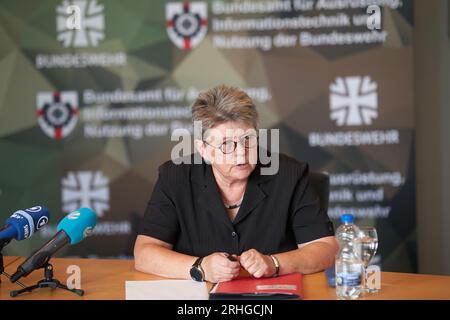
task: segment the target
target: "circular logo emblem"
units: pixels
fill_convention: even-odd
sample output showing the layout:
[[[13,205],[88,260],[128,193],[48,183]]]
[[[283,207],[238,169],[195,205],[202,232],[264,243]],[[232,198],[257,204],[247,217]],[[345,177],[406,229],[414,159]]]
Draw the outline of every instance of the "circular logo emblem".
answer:
[[[45,216],[41,217],[38,221],[36,226],[36,230],[38,230],[42,228],[43,226],[47,224],[49,220],[48,217]]]
[[[91,235],[93,231],[93,228],[92,227],[88,227],[84,230],[83,234],[83,238],[85,238]]]
[[[182,13],[174,16],[173,21],[174,27],[174,31],[180,36],[186,38],[190,38],[195,36],[199,32],[201,25],[201,20],[198,14],[186,13]]]
[[[170,39],[179,48],[185,50],[190,50],[198,46],[204,38],[206,36],[208,23],[207,14],[207,3],[201,2],[193,2],[185,1],[181,3],[168,3],[166,6],[166,29]]]
[[[38,122],[41,128],[45,133],[48,136],[54,139],[62,139],[72,132],[77,122],[78,116],[78,98],[76,92],[61,92],[47,93],[46,92],[38,94],[38,103],[37,108]]]

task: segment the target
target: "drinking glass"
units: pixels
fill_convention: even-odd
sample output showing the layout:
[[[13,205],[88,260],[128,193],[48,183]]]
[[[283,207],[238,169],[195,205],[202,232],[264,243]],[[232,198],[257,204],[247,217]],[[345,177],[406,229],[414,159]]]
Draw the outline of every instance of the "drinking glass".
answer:
[[[374,256],[377,250],[378,246],[378,238],[376,228],[372,227],[360,227],[360,229],[357,237],[354,241],[354,247],[355,253],[358,257],[363,263],[364,270],[363,271],[363,277],[362,292],[371,292],[369,293],[377,292],[378,289],[368,288],[367,283],[367,268],[370,262]]]

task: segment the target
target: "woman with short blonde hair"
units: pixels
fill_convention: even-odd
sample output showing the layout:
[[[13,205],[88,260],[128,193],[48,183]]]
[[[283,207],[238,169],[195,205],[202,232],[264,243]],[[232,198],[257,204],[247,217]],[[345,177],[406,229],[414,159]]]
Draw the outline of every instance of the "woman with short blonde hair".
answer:
[[[192,119],[202,124],[202,136],[194,140],[197,151],[204,161],[196,165],[193,161],[177,165],[169,160],[159,167],[159,177],[147,206],[135,246],[135,268],[140,271],[167,277],[216,282],[232,280],[243,270],[255,277],[270,277],[294,272],[311,273],[325,269],[333,264],[337,248],[332,224],[308,180],[308,165],[279,153],[279,169],[274,175],[262,175],[261,170],[264,166],[258,159],[258,138],[256,133],[258,118],[256,107],[251,98],[240,88],[221,85],[200,93],[192,105]]]

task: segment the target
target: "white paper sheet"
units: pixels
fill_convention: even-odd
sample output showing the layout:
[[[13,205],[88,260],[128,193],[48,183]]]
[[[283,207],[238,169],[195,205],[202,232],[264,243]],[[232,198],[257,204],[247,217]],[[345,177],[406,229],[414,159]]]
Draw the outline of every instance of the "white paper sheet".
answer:
[[[205,282],[196,282],[192,280],[156,280],[152,281],[126,281],[125,285],[126,295],[126,300],[207,300],[209,296]]]

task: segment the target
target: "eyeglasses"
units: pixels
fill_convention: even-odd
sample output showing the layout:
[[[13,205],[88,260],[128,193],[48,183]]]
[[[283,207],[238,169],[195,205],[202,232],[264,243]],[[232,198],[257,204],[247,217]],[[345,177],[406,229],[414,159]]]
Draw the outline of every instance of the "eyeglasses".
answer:
[[[236,148],[238,143],[243,147],[247,149],[253,148],[257,146],[258,141],[258,137],[255,135],[247,135],[242,137],[237,141],[232,140],[228,140],[224,142],[219,146],[216,146],[212,145],[204,140],[203,142],[208,145],[215,148],[219,149],[225,154],[229,154],[235,151]]]

